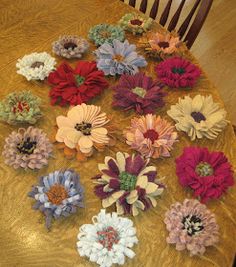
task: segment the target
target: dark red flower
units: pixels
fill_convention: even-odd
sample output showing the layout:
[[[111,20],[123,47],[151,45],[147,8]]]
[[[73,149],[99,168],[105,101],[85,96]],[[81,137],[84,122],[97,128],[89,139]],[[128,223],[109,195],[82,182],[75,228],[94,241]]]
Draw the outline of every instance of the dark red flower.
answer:
[[[96,62],[83,61],[79,61],[75,69],[71,68],[65,61],[55,71],[50,73],[48,77],[48,82],[52,87],[52,88],[49,94],[51,98],[51,104],[53,105],[58,104],[62,106],[68,105],[78,105],[82,103],[86,103],[87,101],[100,94],[104,88],[108,87],[108,83],[104,77],[103,71],[98,70],[97,67]]]

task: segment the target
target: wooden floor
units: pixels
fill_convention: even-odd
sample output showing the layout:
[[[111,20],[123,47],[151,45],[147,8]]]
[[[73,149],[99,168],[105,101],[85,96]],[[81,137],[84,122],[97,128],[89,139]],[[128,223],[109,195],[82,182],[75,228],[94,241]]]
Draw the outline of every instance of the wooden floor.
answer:
[[[211,80],[217,87],[225,103],[230,114],[231,121],[236,125],[236,58],[236,31],[235,33],[236,25],[236,0],[214,0],[213,5],[206,21],[200,33],[191,50],[194,55],[198,60],[204,70],[208,75]],[[187,0],[186,12],[188,10],[191,4],[192,0]],[[149,12],[153,0],[149,0],[149,4],[147,12]],[[141,0],[137,0],[136,8],[138,6]],[[180,3],[180,0],[176,0],[172,2]],[[166,0],[162,0],[161,3],[166,3]]]

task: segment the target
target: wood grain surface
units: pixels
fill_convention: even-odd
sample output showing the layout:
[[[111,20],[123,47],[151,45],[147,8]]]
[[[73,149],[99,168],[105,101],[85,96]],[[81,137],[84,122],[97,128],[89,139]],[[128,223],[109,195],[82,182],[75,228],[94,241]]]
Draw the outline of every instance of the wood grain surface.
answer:
[[[4,164],[4,160],[1,155],[0,163],[0,266],[7,267],[21,266],[54,267],[58,266],[89,267],[97,266],[91,263],[85,258],[81,258],[76,251],[77,235],[81,224],[90,223],[92,217],[99,212],[101,205],[100,201],[93,193],[94,185],[90,178],[98,173],[97,164],[103,162],[105,154],[114,156],[117,151],[132,152],[125,143],[118,142],[116,146],[102,153],[96,153],[86,163],[79,163],[74,160],[69,161],[64,158],[61,152],[54,148],[54,157],[49,161],[49,165],[39,171],[14,170]],[[99,23],[115,23],[132,8],[117,0],[73,0],[69,1],[57,0],[18,0],[12,1],[0,0],[0,53],[1,57],[0,66],[0,78],[1,82],[0,99],[13,91],[28,89],[43,99],[42,109],[45,116],[35,125],[51,135],[56,116],[67,113],[67,109],[56,106],[50,106],[48,97],[49,87],[45,84],[39,85],[31,82],[27,82],[25,78],[17,74],[15,66],[17,59],[32,52],[46,51],[51,53],[51,43],[63,34],[75,34],[86,37],[90,27]],[[175,172],[175,158],[179,156],[185,146],[192,145],[207,146],[211,150],[219,150],[224,151],[236,170],[236,143],[231,124],[214,140],[202,139],[191,143],[185,133],[179,133],[180,142],[175,145],[171,158],[154,160],[151,163],[156,165],[160,176],[166,176],[164,183],[168,186],[158,201],[157,207],[140,214],[137,218],[130,217],[136,226],[139,243],[133,248],[137,256],[132,260],[127,260],[125,266],[142,267],[168,267],[181,266],[208,267],[212,266],[227,267],[232,266],[235,250],[236,222],[236,190],[234,185],[221,200],[209,202],[208,207],[215,215],[220,228],[220,241],[217,246],[208,248],[204,256],[190,258],[187,252],[177,252],[173,246],[166,243],[167,232],[163,223],[164,215],[171,204],[191,197],[191,192],[183,189],[179,184]],[[32,185],[37,183],[38,177],[60,168],[72,167],[81,175],[81,182],[85,189],[85,208],[68,218],[55,221],[49,233],[44,226],[44,218],[42,214],[31,209],[34,201],[26,196]],[[199,94],[207,95],[212,94],[215,101],[223,104],[217,90],[203,72],[200,80],[192,91],[168,91],[165,107],[156,112],[171,122],[166,113],[171,104],[176,103],[178,97],[182,97],[186,94],[193,96]],[[91,103],[102,106],[103,111],[112,116],[120,131],[129,124],[134,113],[111,109],[112,91],[109,87],[101,96],[94,99]],[[3,148],[4,140],[16,127],[0,122],[0,147]],[[150,60],[145,71],[155,79],[154,66],[157,62]],[[83,59],[90,60],[94,59],[92,52],[96,47],[92,43],[89,52]],[[127,39],[132,43],[137,43],[137,37],[127,34]],[[110,87],[118,81],[114,78],[109,78]],[[187,50],[186,57],[198,63]],[[156,23],[152,30],[161,29]],[[70,60],[71,65],[75,65],[77,60]],[[62,60],[56,56],[58,65]],[[108,211],[115,210],[111,207]]]

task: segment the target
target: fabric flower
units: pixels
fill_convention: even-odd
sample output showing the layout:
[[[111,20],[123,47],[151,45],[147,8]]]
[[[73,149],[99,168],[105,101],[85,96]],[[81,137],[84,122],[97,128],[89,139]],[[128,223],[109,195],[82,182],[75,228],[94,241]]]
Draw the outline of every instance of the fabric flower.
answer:
[[[190,88],[194,86],[201,73],[200,69],[189,61],[179,57],[173,57],[175,58],[171,58],[167,59],[156,66],[156,70],[158,77],[163,83],[172,88]]]
[[[116,159],[109,157],[105,157],[105,164],[99,164],[98,167],[101,173],[95,177],[96,181],[95,193],[102,201],[102,206],[106,208],[116,203],[116,209],[118,214],[131,214],[135,216],[139,214],[139,209],[144,211],[152,207],[156,207],[157,203],[155,197],[162,194],[164,187],[155,179],[157,175],[156,166],[148,166],[149,160],[144,158],[139,155],[130,155],[126,153],[117,152]]]
[[[99,46],[105,43],[107,43],[112,44],[114,39],[121,41],[123,41],[125,37],[125,35],[123,30],[121,27],[107,24],[98,24],[91,28],[88,35],[89,39],[93,41],[95,44],[95,45]]]
[[[178,104],[172,105],[170,109],[167,113],[176,123],[175,125],[177,130],[186,132],[193,142],[197,138],[201,138],[205,137],[209,139],[215,139],[227,124],[226,115],[226,111],[220,108],[218,104],[214,103],[211,95],[207,96],[196,95],[193,99],[186,95],[183,99],[179,99]]]
[[[78,207],[84,207],[83,202],[83,189],[80,184],[80,176],[74,171],[69,169],[63,171],[61,170],[53,172],[39,178],[39,184],[32,187],[32,191],[28,193],[28,196],[36,200],[36,202],[33,207],[33,209],[42,211],[46,218],[46,227],[49,229],[51,226],[51,222],[52,218],[57,219],[62,216],[67,217],[71,214],[75,213]]]
[[[218,226],[216,222],[214,214],[209,211],[206,206],[202,204],[197,200],[185,199],[183,203],[176,202],[175,204],[171,205],[170,209],[166,212],[164,221],[169,232],[169,236],[167,238],[167,243],[176,245],[176,249],[180,251],[187,249],[190,253],[191,256],[196,255],[201,255],[205,253],[206,247],[215,245],[219,239],[219,235]]]
[[[13,124],[26,123],[35,124],[36,122],[42,115],[39,105],[41,104],[41,100],[39,97],[35,96],[29,91],[24,91],[20,92],[15,92],[8,94],[4,100],[0,102],[0,116],[2,120],[8,122],[6,123]]]
[[[75,69],[71,68],[66,62],[62,63],[56,70],[49,75],[48,81],[52,88],[50,92],[51,102],[52,105],[57,104],[61,106],[70,105],[77,105],[88,101],[101,93],[104,89],[108,87],[108,83],[104,77],[103,72],[97,69],[96,62],[92,61],[93,62],[83,61],[79,61]]]
[[[4,150],[2,154],[5,159],[5,164],[12,166],[16,169],[21,168],[28,169],[26,168],[33,169],[40,169],[44,166],[48,164],[48,160],[51,155],[52,151],[52,145],[44,132],[40,129],[30,126],[26,129],[20,127],[17,132],[13,131],[5,140]]]
[[[125,75],[125,74],[120,77],[119,83],[112,88],[115,90],[113,106],[122,108],[126,110],[134,109],[137,113],[141,114],[154,113],[157,107],[164,107],[164,102],[163,98],[166,94],[162,89],[162,85],[156,81],[153,81],[151,77],[147,76],[144,73],[140,72],[134,75]]]
[[[100,213],[92,218],[93,224],[85,224],[80,227],[80,232],[78,235],[77,250],[81,257],[87,256],[91,262],[95,262],[101,267],[109,267],[113,264],[123,265],[125,262],[125,256],[132,258],[136,255],[131,249],[134,245],[138,243],[138,240],[136,236],[136,230],[133,225],[133,223],[130,219],[126,218],[119,217],[115,212],[106,214],[105,210],[101,210]]]
[[[216,199],[222,196],[222,195],[229,187],[234,185],[233,172],[232,167],[225,155],[221,152],[209,152],[207,148],[189,147],[184,149],[183,153],[180,157],[176,159],[176,172],[179,179],[180,184],[185,187],[190,187],[194,192],[194,196],[200,197],[202,202],[206,202],[211,199]]]
[[[124,130],[124,134],[126,139],[126,143],[131,146],[132,149],[136,150],[141,153],[144,157],[153,158],[166,157],[170,157],[170,152],[174,143],[177,142],[177,132],[174,131],[174,127],[170,123],[158,116],[150,114],[139,117],[134,117],[131,121],[131,126]]]
[[[151,25],[153,21],[151,18],[147,18],[146,20],[145,16],[134,13],[127,13],[120,19],[119,23],[121,27],[125,30],[133,33],[134,34],[141,34],[145,32],[150,29]]]
[[[28,81],[33,80],[43,80],[47,77],[48,77],[49,73],[54,70],[54,65],[55,67],[56,62],[55,58],[51,57],[48,53],[45,52],[39,53],[36,52],[25,56],[17,61],[16,66],[18,68],[17,73],[23,75]]]
[[[71,58],[81,58],[84,53],[88,50],[89,46],[88,42],[84,39],[80,37],[76,36],[68,35],[64,35],[66,36],[61,36],[58,41],[53,42],[52,47],[53,52],[57,55],[63,57],[70,59]]]
[[[132,75],[138,72],[138,67],[144,67],[148,64],[145,59],[137,54],[135,45],[130,45],[128,41],[121,42],[118,40],[113,40],[113,44],[105,43],[98,48],[95,52],[97,59],[97,67],[104,72],[105,75],[110,75],[114,76],[117,74],[130,74]]]

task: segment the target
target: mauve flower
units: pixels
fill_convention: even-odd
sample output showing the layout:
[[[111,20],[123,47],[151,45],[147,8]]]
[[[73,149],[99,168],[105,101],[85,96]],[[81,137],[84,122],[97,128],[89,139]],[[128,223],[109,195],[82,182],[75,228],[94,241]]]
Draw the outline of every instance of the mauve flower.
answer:
[[[80,184],[79,175],[74,171],[69,169],[62,171],[55,171],[39,178],[39,184],[32,187],[32,191],[28,193],[28,196],[36,200],[36,202],[33,207],[33,209],[42,211],[46,217],[46,227],[50,229],[52,218],[57,219],[62,216],[67,217],[71,214],[75,213],[78,207],[84,207],[83,202],[83,189]]]
[[[185,187],[190,187],[194,192],[194,196],[199,197],[202,202],[206,202],[211,199],[216,199],[222,196],[226,191],[229,187],[234,185],[233,172],[232,167],[225,155],[221,152],[209,152],[207,148],[189,147],[184,149],[183,153],[180,157],[176,159],[176,172],[179,179],[180,184]]]
[[[158,107],[163,107],[165,103],[164,102],[163,98],[166,94],[162,89],[162,85],[156,81],[153,81],[151,77],[147,76],[144,73],[140,72],[134,75],[127,75],[125,74],[121,76],[117,85],[113,87],[115,93],[113,97],[114,101],[113,102],[113,106],[122,108],[126,110],[134,109],[138,114],[154,113]]]
[[[128,41],[121,42],[118,40],[113,40],[112,44],[105,43],[98,48],[95,52],[97,64],[98,69],[102,70],[105,75],[110,75],[114,76],[117,74],[130,74],[132,75],[138,72],[138,67],[146,67],[147,63],[144,57],[138,55],[136,51],[136,45],[130,45]]]
[[[66,62],[62,63],[54,72],[50,73],[48,78],[48,82],[52,87],[50,93],[51,101],[51,105],[58,104],[62,106],[68,105],[77,105],[88,101],[101,93],[104,89],[108,87],[108,83],[105,78],[103,72],[97,69],[96,62],[92,61],[93,62],[83,61],[79,61],[75,69],[71,68]]]
[[[188,88],[193,87],[196,83],[197,80],[201,73],[200,69],[189,61],[185,59],[178,57],[174,57],[165,60],[157,65],[155,69],[156,69],[157,75],[158,77],[163,83],[172,88]]]
[[[26,128],[28,129],[19,128],[17,132],[13,131],[5,140],[4,150],[2,154],[5,159],[5,164],[12,166],[16,169],[20,167],[25,169],[29,168],[32,169],[40,169],[44,166],[48,164],[48,160],[51,155],[52,151],[52,145],[44,132],[40,129],[31,127]]]
[[[124,130],[124,134],[126,139],[126,143],[131,146],[132,149],[136,150],[146,157],[158,158],[161,157],[170,157],[170,152],[174,143],[177,142],[177,132],[174,131],[174,127],[167,121],[159,116],[154,115],[149,114],[139,117],[134,117],[131,121],[131,126]]]
[[[189,251],[191,256],[196,255],[201,255],[206,251],[206,247],[215,245],[219,239],[219,235],[218,226],[216,222],[214,214],[209,211],[206,206],[202,204],[197,200],[185,199],[183,204],[177,202],[171,206],[171,208],[166,212],[164,221],[169,232],[169,236],[167,238],[167,243],[176,245],[176,249],[180,251],[186,249]]]
[[[99,164],[98,167],[101,173],[95,177],[97,185],[95,187],[95,194],[102,199],[102,204],[105,209],[115,203],[118,214],[124,214],[128,213],[134,216],[139,215],[139,209],[144,211],[152,207],[156,207],[157,203],[155,197],[162,194],[164,187],[156,180],[157,172],[155,166],[148,166],[149,160],[139,155],[130,155],[126,153],[117,152],[116,158],[108,157],[110,156],[105,157],[105,164]]]

